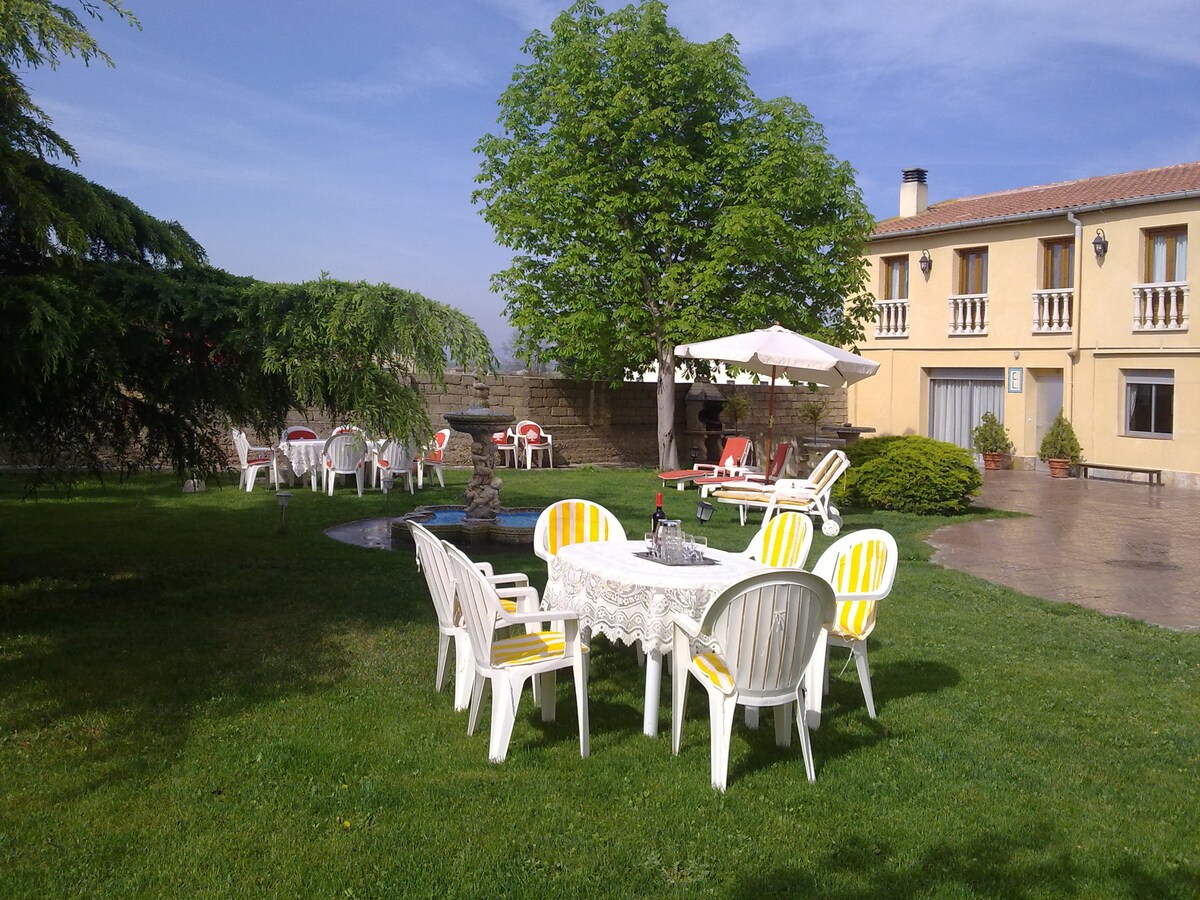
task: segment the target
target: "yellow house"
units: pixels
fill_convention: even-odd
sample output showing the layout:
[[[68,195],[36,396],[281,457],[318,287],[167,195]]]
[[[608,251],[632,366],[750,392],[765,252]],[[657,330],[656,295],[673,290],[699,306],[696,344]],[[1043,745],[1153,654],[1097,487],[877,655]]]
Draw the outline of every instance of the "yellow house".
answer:
[[[900,194],[900,216],[879,223],[869,245],[869,262],[878,315],[861,347],[862,354],[882,364],[877,375],[850,388],[847,408],[854,423],[874,426],[880,434],[920,434],[970,447],[969,433],[985,410],[995,412],[1011,433],[1014,466],[1035,466],[1041,438],[1061,407],[1072,423],[1088,463],[1158,469],[1164,483],[1200,487],[1200,335],[1189,319],[1188,232],[1200,233],[1200,162],[1013,190],[929,204],[925,169],[904,170]],[[1105,470],[1103,477],[1147,477]]]

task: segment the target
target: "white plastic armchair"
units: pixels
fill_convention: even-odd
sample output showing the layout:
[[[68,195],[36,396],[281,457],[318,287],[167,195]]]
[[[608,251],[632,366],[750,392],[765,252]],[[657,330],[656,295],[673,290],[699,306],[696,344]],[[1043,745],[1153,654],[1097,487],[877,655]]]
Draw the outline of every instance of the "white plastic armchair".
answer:
[[[422,452],[418,467],[418,487],[423,487],[425,473],[427,469],[433,473],[437,479],[440,487],[444,487],[444,475],[443,471],[444,459],[444,452],[450,437],[450,429],[446,428],[437,431],[428,447]]]
[[[534,553],[548,562],[564,546],[575,543],[592,541],[625,540],[626,534],[622,525],[614,514],[601,505],[589,500],[574,498],[558,501],[542,511],[535,524],[534,535]]]
[[[396,480],[403,479],[409,493],[414,494],[414,484],[413,473],[414,457],[410,448],[402,442],[395,439],[388,439],[373,454],[373,468],[372,487],[379,487],[382,479],[389,471]]]
[[[789,511],[780,514],[766,521],[752,539],[742,555],[772,567],[803,569],[811,547],[813,536],[813,527],[810,519],[805,514]]]
[[[258,471],[261,469],[269,472],[269,481],[278,490],[279,482],[277,456],[274,448],[263,446],[251,446],[245,432],[240,429],[233,429],[232,435],[239,462],[239,488],[244,487],[247,492],[252,491]]]
[[[358,495],[362,497],[366,473],[366,466],[369,460],[369,446],[365,437],[361,432],[347,431],[332,436],[327,440],[322,454],[324,487],[328,495],[332,497],[337,474],[352,474],[356,476]]]
[[[536,611],[507,613],[496,590],[463,552],[449,543],[444,543],[474,661],[475,677],[472,688],[468,733],[474,734],[479,715],[484,682],[492,684],[492,708],[488,760],[498,763],[506,758],[522,691],[526,681],[534,677],[538,686],[535,697],[541,708],[543,722],[555,720],[555,677],[558,670],[570,668],[573,672],[579,725],[581,758],[589,756],[589,732],[587,695],[588,647],[582,642],[577,613],[565,610],[542,613]],[[497,638],[497,629],[511,625],[538,623],[547,616],[562,627],[536,631],[507,638]],[[536,604],[536,588],[520,589],[529,601]]]
[[[519,441],[515,431],[511,428],[494,433],[491,439],[497,453],[501,458],[505,465],[515,468],[519,468]]]
[[[441,692],[444,682],[450,642],[455,644],[455,675],[454,708],[458,710],[468,709],[474,675],[474,665],[468,636],[456,598],[456,590],[443,542],[425,527],[411,520],[408,525],[414,540],[418,570],[423,572],[438,620],[439,640],[435,689]],[[500,594],[519,595],[524,604],[520,607],[515,597],[501,597],[501,606],[509,613],[536,611],[536,597],[531,599],[526,592],[513,589],[529,587],[525,574],[516,573],[496,576],[489,563],[475,563],[476,567],[490,583],[497,587],[508,585]],[[535,622],[533,630],[541,630]]]
[[[711,783],[718,791],[726,790],[732,724],[737,705],[775,708],[776,744],[790,746],[793,719],[797,722],[808,781],[816,781],[811,743],[803,712],[802,681],[822,629],[832,623],[835,599],[830,584],[813,574],[792,570],[779,570],[751,575],[726,589],[706,608],[699,623],[679,613],[674,614],[672,717],[672,753],[679,754],[689,674],[707,690],[710,705]]]
[[[869,715],[873,720],[876,716],[868,662],[867,637],[875,628],[878,605],[891,591],[898,562],[898,553],[895,539],[891,534],[880,529],[866,529],[844,536],[827,548],[813,567],[813,572],[831,584],[837,597],[836,617],[819,651],[821,693],[828,690],[828,647],[848,648],[854,659]],[[820,694],[815,707],[818,723],[820,712]]]
[[[545,467],[547,456],[550,469],[553,468],[553,437],[544,431],[541,426],[531,420],[523,420],[517,424],[516,431],[517,439],[524,448],[526,469],[532,469],[533,453],[539,453],[543,456],[541,465]]]

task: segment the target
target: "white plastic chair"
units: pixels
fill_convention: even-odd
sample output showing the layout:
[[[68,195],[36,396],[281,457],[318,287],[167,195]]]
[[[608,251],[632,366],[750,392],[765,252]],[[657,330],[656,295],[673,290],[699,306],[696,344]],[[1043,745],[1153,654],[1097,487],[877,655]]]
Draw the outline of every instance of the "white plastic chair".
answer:
[[[497,454],[504,461],[504,465],[519,468],[519,441],[514,430],[510,428],[503,431],[494,433],[491,439]]]
[[[810,519],[803,514],[789,511],[781,513],[763,523],[742,555],[773,567],[803,569],[809,553],[813,537],[813,527]]]
[[[555,676],[558,670],[569,668],[573,671],[579,724],[581,758],[589,756],[589,730],[587,692],[588,648],[582,641],[576,613],[564,610],[509,613],[505,611],[496,590],[463,552],[449,543],[444,543],[474,661],[475,677],[472,688],[468,734],[474,734],[479,715],[484,681],[492,684],[492,706],[489,751],[489,761],[500,763],[506,758],[521,694],[526,680],[535,678],[539,687],[534,696],[541,708],[543,722],[555,720]],[[561,624],[561,629],[537,631],[506,638],[497,638],[496,629],[510,625],[539,623],[547,617]],[[536,605],[536,588],[523,589]]]
[[[875,627],[878,603],[888,596],[892,588],[898,561],[897,545],[893,535],[880,529],[865,529],[845,536],[826,549],[813,568],[813,572],[831,584],[837,597],[836,616],[821,652],[825,655],[821,687],[823,692],[828,690],[828,647],[843,647],[849,649],[855,661],[869,716],[876,718],[867,654],[867,637]]]
[[[535,452],[542,454],[542,464],[543,468],[548,455],[549,467],[553,469],[553,437],[547,433],[535,422],[531,420],[523,420],[516,425],[516,432],[518,440],[525,450],[525,464],[527,469],[532,469],[532,459]]]
[[[418,486],[423,488],[424,475],[427,468],[436,476],[440,487],[444,487],[443,464],[444,454],[450,435],[450,428],[445,428],[436,432],[430,444],[422,454],[419,464],[418,481]]]
[[[294,425],[285,428],[281,435],[281,443],[293,440],[314,440],[318,439],[317,432],[308,426]]]
[[[385,473],[391,472],[394,479],[403,479],[410,494],[414,494],[414,483],[413,474],[414,456],[407,445],[395,439],[388,439],[372,454],[373,460],[372,487],[378,488]]]
[[[269,471],[269,481],[278,491],[279,485],[279,477],[276,452],[274,448],[263,446],[251,446],[245,432],[240,429],[232,429],[233,439],[239,462],[239,488],[244,487],[247,492],[252,491],[258,471],[261,469]]]
[[[358,494],[361,498],[363,492],[365,479],[365,470],[369,457],[369,449],[367,441],[360,431],[345,431],[330,437],[326,442],[322,455],[324,487],[328,495],[332,497],[337,474],[352,474],[356,476]]]
[[[456,598],[456,589],[443,542],[425,527],[411,520],[408,525],[414,540],[418,570],[423,573],[438,618],[439,642],[435,689],[441,691],[443,687],[450,641],[455,643],[455,677],[454,710],[468,709],[474,675],[474,665],[468,636]],[[519,573],[494,575],[490,562],[474,564],[489,582],[498,588],[502,606],[507,613],[536,610],[536,591],[532,600],[523,589],[528,587],[528,577]],[[528,601],[520,608],[514,596]],[[539,623],[534,623],[533,630],[540,630]],[[499,591],[500,585],[508,585],[505,589]]]
[[[836,603],[829,583],[812,574],[793,570],[778,570],[749,576],[726,589],[706,608],[699,623],[677,613],[673,615],[674,627],[672,713],[672,753],[679,754],[689,674],[697,679],[708,693],[711,719],[711,783],[718,791],[726,790],[732,725],[737,704],[755,708],[775,707],[776,744],[790,746],[793,719],[797,722],[808,781],[816,781],[811,742],[805,721],[801,684],[822,630],[832,622]]]
[[[600,504],[587,500],[573,498],[558,501],[542,511],[535,524],[534,535],[534,553],[548,562],[563,546],[579,542],[613,540],[626,540],[626,534],[622,525],[615,515]]]

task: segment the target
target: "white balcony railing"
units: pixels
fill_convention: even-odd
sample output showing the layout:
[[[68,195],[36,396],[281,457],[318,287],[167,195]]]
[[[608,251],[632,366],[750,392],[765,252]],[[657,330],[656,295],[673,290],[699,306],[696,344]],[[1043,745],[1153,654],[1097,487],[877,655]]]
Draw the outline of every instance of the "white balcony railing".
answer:
[[[1188,304],[1189,284],[1185,282],[1169,282],[1137,285],[1133,286],[1134,311],[1132,330],[1136,332],[1157,331],[1186,331],[1188,327]]]
[[[958,295],[949,297],[949,328],[948,332],[949,336],[972,335],[979,336],[988,334],[988,297],[985,293],[977,295]]]
[[[896,338],[908,336],[908,316],[909,302],[905,300],[876,302],[877,315],[875,337],[880,338]]]
[[[1049,334],[1070,333],[1072,329],[1073,290],[1069,289],[1035,290],[1032,295],[1033,301],[1033,320],[1032,333],[1037,334]]]

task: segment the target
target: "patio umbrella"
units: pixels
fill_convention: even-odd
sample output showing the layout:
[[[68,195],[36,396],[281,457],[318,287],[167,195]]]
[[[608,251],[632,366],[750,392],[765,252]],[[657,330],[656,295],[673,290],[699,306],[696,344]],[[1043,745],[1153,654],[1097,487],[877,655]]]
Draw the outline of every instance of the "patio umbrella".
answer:
[[[777,325],[740,334],[677,346],[674,354],[681,359],[704,359],[719,362],[771,378],[768,414],[767,455],[771,453],[775,383],[776,377],[785,377],[794,382],[811,382],[827,386],[847,386],[874,375],[880,364]]]

